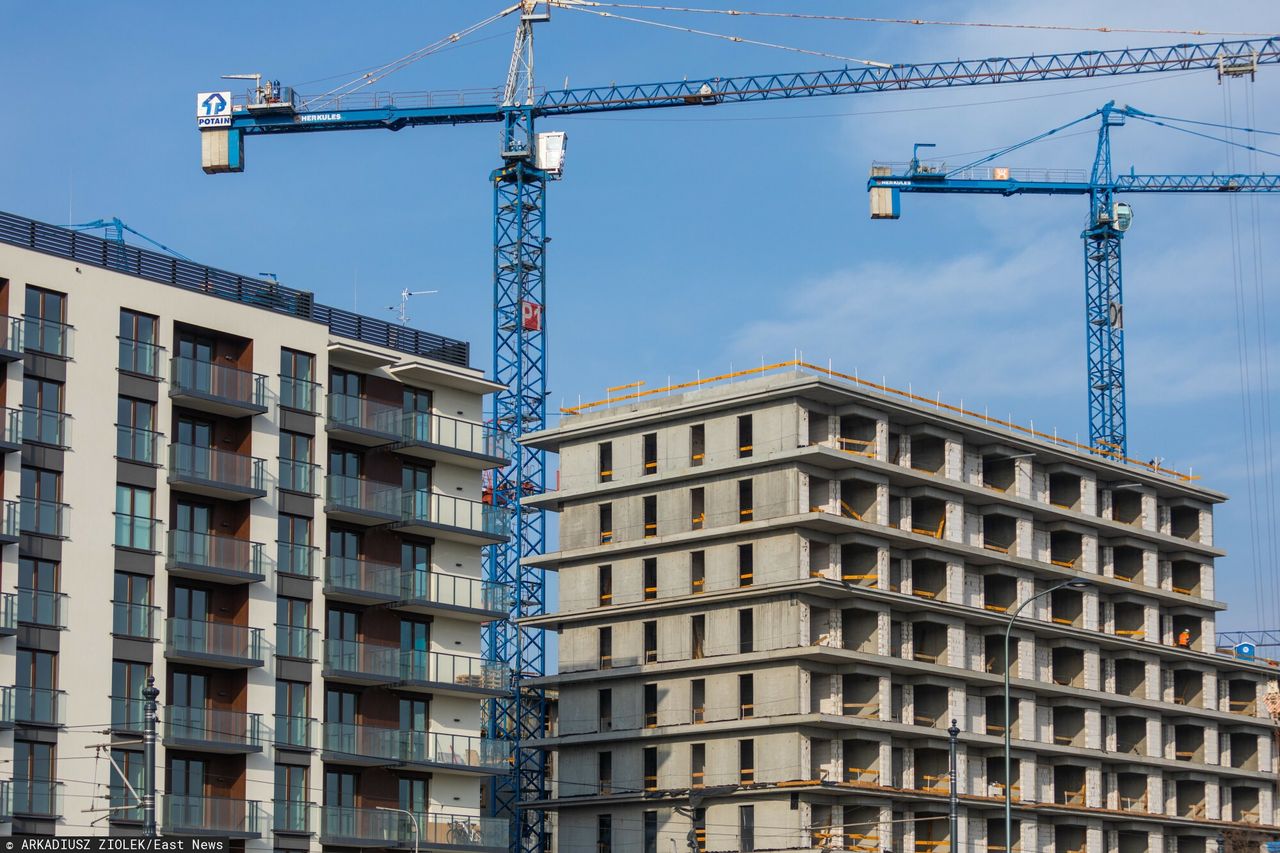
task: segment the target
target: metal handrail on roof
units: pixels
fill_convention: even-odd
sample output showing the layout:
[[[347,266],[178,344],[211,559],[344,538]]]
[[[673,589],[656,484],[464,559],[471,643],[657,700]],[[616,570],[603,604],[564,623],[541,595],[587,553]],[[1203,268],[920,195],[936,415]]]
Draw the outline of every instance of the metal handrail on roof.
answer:
[[[316,303],[312,292],[287,287],[271,281],[247,277],[138,247],[127,245],[0,211],[0,242],[5,243],[99,267],[117,270],[134,276],[326,325],[335,335],[462,367],[469,367],[469,343]]]

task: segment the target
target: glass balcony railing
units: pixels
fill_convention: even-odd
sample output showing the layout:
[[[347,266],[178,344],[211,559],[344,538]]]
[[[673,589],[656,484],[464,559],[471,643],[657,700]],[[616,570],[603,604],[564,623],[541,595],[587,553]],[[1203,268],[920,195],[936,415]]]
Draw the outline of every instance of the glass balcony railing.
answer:
[[[121,425],[117,425],[117,441],[116,456],[121,459],[155,466],[160,463],[159,446],[162,434],[152,430]]]
[[[281,375],[279,404],[284,407],[308,413],[315,413],[320,393],[320,387],[318,383],[303,379]]]
[[[170,617],[167,622],[166,652],[181,655],[212,656],[235,659],[248,663],[260,664],[262,660],[262,629],[209,621]]]
[[[118,366],[121,371],[137,374],[153,378],[159,377],[164,349],[153,343],[120,337],[118,341],[119,347],[119,359]]]
[[[15,721],[14,696],[14,687],[7,685],[0,685],[0,725],[7,726],[11,726]]]
[[[504,665],[476,657],[421,650],[405,650],[400,653],[400,677],[402,681],[435,683],[466,688],[501,691],[507,689],[509,670]]]
[[[346,591],[350,593],[363,593],[374,597],[392,599],[401,595],[400,566],[354,558],[329,556],[325,560],[325,591]]]
[[[219,401],[234,407],[266,409],[266,376],[248,371],[184,356],[175,356],[171,361],[171,373],[172,393],[183,395],[194,395]]]
[[[9,445],[16,446],[22,443],[22,410],[9,408],[2,409],[3,417],[3,431],[0,435],[0,440]]]
[[[115,513],[115,537],[114,544],[119,547],[143,551],[154,552],[158,544],[157,539],[159,521],[153,518],[120,513]]]
[[[349,756],[359,756],[389,760],[409,760],[401,756],[401,744],[405,733],[400,728],[342,723],[327,722],[322,724],[323,736],[323,748],[325,752]]]
[[[15,776],[12,781],[12,811],[15,816],[42,818],[58,818],[63,816],[63,783],[55,781]]]
[[[276,714],[274,720],[274,741],[278,745],[302,749],[308,749],[313,748],[313,732],[316,721],[311,718]]]
[[[412,491],[404,494],[402,501],[402,518],[408,522],[416,522],[460,529],[481,535],[504,538],[508,536],[511,512],[508,508],[491,505],[480,501],[423,491]]]
[[[16,632],[17,626],[17,593],[0,593],[0,632],[11,633]]]
[[[509,768],[512,747],[508,741],[470,736],[416,731],[405,731],[402,740],[402,754],[410,756],[409,760],[483,770],[505,770]]]
[[[177,481],[198,481],[218,484],[241,490],[263,491],[265,487],[265,460],[263,459],[217,449],[184,444],[170,444],[170,476]]]
[[[15,720],[19,723],[48,726],[60,726],[65,724],[65,711],[66,691],[56,689],[15,686],[14,691],[14,700]]]
[[[433,813],[420,816],[421,845],[428,846],[487,847],[496,846],[500,847],[508,843],[510,829],[508,821],[504,819]]]
[[[153,640],[157,639],[156,629],[160,618],[159,607],[152,605],[118,601],[113,601],[113,633],[119,636],[137,639]]]
[[[145,725],[145,701],[140,698],[112,696],[110,700],[111,706],[111,728],[116,731],[143,732]]]
[[[326,479],[327,504],[332,507],[355,513],[395,518],[400,516],[401,508],[401,490],[393,485],[373,481],[360,477],[329,474]]]
[[[59,629],[67,627],[67,595],[58,592],[18,587],[18,622],[42,627]]]
[[[510,458],[510,438],[504,433],[488,425],[430,413],[411,412],[402,414],[401,427],[402,440],[423,444],[431,444],[462,452],[496,458]]]
[[[10,779],[0,780],[0,822],[10,822],[13,816],[12,785]]]
[[[68,359],[71,355],[71,338],[73,327],[61,322],[44,318],[27,315],[23,317],[23,347],[25,351],[45,354]]]
[[[263,824],[260,802],[228,797],[203,797],[171,795],[162,796],[161,821],[164,833],[251,836],[261,835]]]
[[[324,668],[332,673],[378,680],[397,680],[400,676],[400,650],[397,644],[379,644],[349,640],[325,639],[324,644]]]
[[[319,549],[313,546],[286,542],[277,542],[277,559],[276,570],[278,574],[285,574],[310,579],[316,577],[316,564],[317,554]]]
[[[309,802],[290,800],[275,800],[273,804],[273,828],[274,832],[305,834],[313,833],[312,820],[312,814],[315,810],[315,805]]]
[[[201,745],[217,748],[247,749],[252,751],[262,746],[261,714],[219,709],[166,705],[163,723],[163,737],[168,741],[181,741],[183,748],[192,748]]]
[[[416,843],[424,849],[491,847],[503,847],[509,842],[509,823],[503,819],[433,813],[416,813],[413,820],[403,812],[332,806],[322,806],[320,833],[322,843],[354,846],[411,847]]]
[[[22,318],[0,315],[0,350],[14,353],[22,349],[24,345],[23,324]],[[13,360],[11,356],[6,360]]]
[[[69,416],[65,413],[40,409],[23,408],[21,412],[21,441],[61,448],[67,448],[70,444],[69,433]]]
[[[138,803],[137,793],[142,787],[142,777],[139,773],[131,782],[133,786],[133,791],[121,784],[112,784],[108,786],[108,793],[111,810],[108,818],[111,823],[141,823],[144,819],[144,811]]]
[[[512,604],[510,588],[506,585],[476,578],[422,570],[409,570],[400,573],[401,599],[408,602],[420,602],[457,608],[493,612],[507,612]]]
[[[258,580],[264,575],[263,544],[233,537],[201,532],[181,530],[173,530],[168,533],[167,557],[171,565]]]
[[[317,629],[313,628],[276,624],[276,643],[275,654],[279,656],[295,658],[306,660],[314,660],[315,640],[318,633]]]
[[[284,458],[279,458],[279,473],[278,488],[308,495],[317,495],[317,489],[319,466],[315,463],[299,460]]]
[[[327,420],[330,427],[337,427],[382,435],[390,441],[400,438],[402,411],[400,406],[362,397],[337,393],[330,393],[327,398],[328,412]]]
[[[24,497],[19,499],[19,528],[21,532],[60,538],[68,536],[65,521],[67,505],[61,502]]]

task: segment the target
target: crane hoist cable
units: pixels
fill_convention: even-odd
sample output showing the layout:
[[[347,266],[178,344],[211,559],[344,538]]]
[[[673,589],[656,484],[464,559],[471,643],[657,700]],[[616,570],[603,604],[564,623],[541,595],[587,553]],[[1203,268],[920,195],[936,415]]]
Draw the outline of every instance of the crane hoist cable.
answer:
[[[880,68],[892,68],[891,64],[879,61],[854,57],[757,40],[623,15],[617,14],[586,7],[593,4],[585,4],[580,0],[549,0],[550,5],[563,9],[585,12],[604,18],[624,21],[723,40],[735,43],[781,50]]]
[[[911,18],[892,18],[784,12],[774,12],[688,7],[631,3],[601,2],[594,0],[573,0],[577,5],[655,11],[712,14],[740,17],[784,18],[788,19],[923,26],[994,28],[1112,33],[1171,34],[1235,36],[1265,36],[1274,34],[1270,32],[1225,31],[1169,28],[1146,28],[1098,26],[1079,26],[1048,24],[1031,24],[996,22],[945,21]]]
[[[356,78],[320,94],[306,99],[300,106],[304,110],[319,106],[343,96],[352,94],[430,55],[453,45],[475,32],[521,9],[521,3],[516,3],[478,22],[439,39],[434,42],[366,72]]]

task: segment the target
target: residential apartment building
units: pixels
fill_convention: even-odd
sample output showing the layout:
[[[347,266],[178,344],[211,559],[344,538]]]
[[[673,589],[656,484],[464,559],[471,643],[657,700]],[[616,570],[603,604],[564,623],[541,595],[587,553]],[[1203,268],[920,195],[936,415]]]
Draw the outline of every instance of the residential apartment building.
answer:
[[[1,831],[28,834],[135,834],[141,831],[143,689],[150,676],[159,689],[158,812],[161,833],[227,835],[246,850],[346,848],[506,849],[507,825],[481,816],[482,780],[508,764],[500,746],[481,737],[481,703],[505,688],[505,671],[481,660],[481,624],[506,613],[508,595],[482,579],[481,549],[507,535],[502,511],[483,502],[482,471],[503,464],[507,449],[482,421],[483,400],[497,387],[470,364],[468,344],[316,304],[312,294],[0,214],[0,361],[5,363],[3,469],[0,759],[6,763]]]
[[[1277,830],[1275,727],[1263,705],[1275,668],[1216,649],[1214,575],[1213,509],[1225,496],[1147,466],[1123,464],[824,375],[787,372],[566,417],[561,426],[526,439],[561,456],[559,489],[529,502],[560,513],[560,549],[540,562],[560,573],[560,611],[530,622],[559,632],[559,672],[543,682],[558,691],[557,728],[549,739],[559,851],[666,853],[674,850],[1045,851],[1049,853],[1218,853],[1218,835]],[[949,725],[958,724],[958,837],[949,831]],[[1010,719],[1004,713],[1004,632],[1011,616],[1027,602],[1012,630]],[[1013,799],[1013,838],[1005,838],[1002,806],[1007,784]],[[1011,726],[1012,774],[1005,778],[1003,742]],[[1071,579],[1084,583],[1034,598]]]

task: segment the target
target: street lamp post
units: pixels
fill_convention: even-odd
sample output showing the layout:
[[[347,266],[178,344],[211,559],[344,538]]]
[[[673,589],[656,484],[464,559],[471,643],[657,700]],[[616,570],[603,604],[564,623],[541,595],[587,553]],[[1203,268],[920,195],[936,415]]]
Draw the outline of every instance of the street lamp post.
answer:
[[[375,806],[376,810],[399,813],[408,816],[412,824],[414,835],[414,853],[418,853],[420,836],[418,818],[414,813],[408,810],[404,809],[380,806]]]
[[[1065,588],[1070,588],[1080,590],[1090,588],[1091,584],[1087,580],[1071,579],[1057,584],[1032,596],[1018,606],[1009,617],[1004,634],[1004,664],[1003,683],[1004,715],[1003,719],[1004,737],[1004,807],[1005,847],[1006,853],[1012,853],[1012,790],[1011,767],[1010,673],[1010,638],[1012,629],[1018,616],[1026,606],[1039,599]]]

